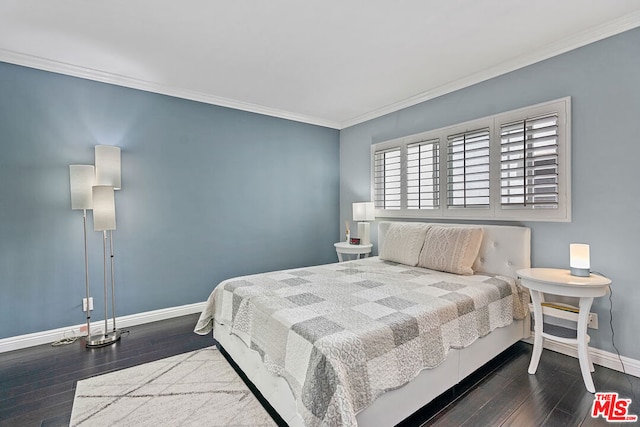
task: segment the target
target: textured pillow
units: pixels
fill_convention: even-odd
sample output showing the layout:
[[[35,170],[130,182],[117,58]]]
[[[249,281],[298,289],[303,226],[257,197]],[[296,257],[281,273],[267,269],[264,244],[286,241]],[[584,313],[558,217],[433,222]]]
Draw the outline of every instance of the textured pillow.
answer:
[[[483,228],[463,227],[454,227],[432,226],[427,230],[424,244],[419,259],[418,266],[434,270],[443,271],[463,275],[472,275],[473,271],[472,266],[478,254],[481,245],[483,234]]]
[[[430,225],[418,223],[391,223],[389,227],[384,239],[384,243],[380,250],[379,257],[381,259],[400,263],[411,266],[416,266],[425,240],[426,233]]]

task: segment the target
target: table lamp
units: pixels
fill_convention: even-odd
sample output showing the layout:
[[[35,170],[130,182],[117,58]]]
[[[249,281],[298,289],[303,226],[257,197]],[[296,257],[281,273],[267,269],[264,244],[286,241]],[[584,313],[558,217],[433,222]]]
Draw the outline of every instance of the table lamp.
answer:
[[[373,202],[357,202],[352,204],[353,214],[353,220],[358,222],[358,236],[360,239],[360,244],[365,245],[370,244],[370,226],[369,221],[373,221],[375,218],[375,210]]]
[[[590,273],[590,249],[588,244],[570,244],[570,274],[574,276],[583,277],[589,277]]]

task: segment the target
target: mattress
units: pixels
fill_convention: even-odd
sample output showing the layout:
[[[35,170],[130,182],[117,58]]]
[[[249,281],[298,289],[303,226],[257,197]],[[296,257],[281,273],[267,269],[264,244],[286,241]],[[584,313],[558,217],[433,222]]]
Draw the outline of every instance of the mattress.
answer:
[[[259,353],[267,370],[285,379],[296,399],[297,410],[308,426],[331,425],[356,426],[356,415],[383,393],[400,387],[410,381],[424,369],[436,367],[444,361],[450,349],[464,348],[496,328],[504,326],[525,315],[526,292],[511,277],[485,274],[478,276],[459,276],[383,261],[375,257],[356,261],[246,276],[225,281],[214,289],[196,327],[196,332],[203,334],[211,332],[214,321],[224,325],[248,347]]]

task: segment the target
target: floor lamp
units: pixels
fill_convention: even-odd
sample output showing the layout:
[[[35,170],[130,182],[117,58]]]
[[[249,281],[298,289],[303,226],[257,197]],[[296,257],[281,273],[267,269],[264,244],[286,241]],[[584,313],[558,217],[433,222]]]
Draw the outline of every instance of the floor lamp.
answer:
[[[121,339],[121,332],[116,328],[115,301],[114,266],[113,239],[112,231],[116,229],[114,187],[101,185],[99,186],[94,186],[92,194],[93,198],[94,230],[103,232],[103,251],[104,273],[104,309],[105,313],[104,334],[91,337],[87,340],[87,347],[100,347],[112,344]],[[112,322],[113,327],[109,332],[108,321],[108,279],[107,256],[107,240],[109,240],[110,252],[110,266]]]
[[[115,299],[114,260],[113,241],[113,232],[116,228],[115,211],[115,199],[114,190],[121,189],[121,152],[118,146],[98,145],[95,148],[95,184],[93,188],[94,214],[94,230],[103,232],[104,292],[105,322],[104,334],[88,342],[87,347],[97,347],[109,345],[119,340],[122,332],[116,328]],[[107,263],[107,231],[110,232],[108,236],[110,251],[111,306],[113,327],[110,333],[108,330]]]
[[[86,306],[87,338],[91,337],[90,324],[91,312],[89,278],[88,262],[87,243],[87,209],[93,209],[92,187],[95,185],[95,173],[93,165],[70,165],[70,185],[72,209],[74,210],[83,209],[84,249],[85,284],[86,292],[86,303],[82,305]]]

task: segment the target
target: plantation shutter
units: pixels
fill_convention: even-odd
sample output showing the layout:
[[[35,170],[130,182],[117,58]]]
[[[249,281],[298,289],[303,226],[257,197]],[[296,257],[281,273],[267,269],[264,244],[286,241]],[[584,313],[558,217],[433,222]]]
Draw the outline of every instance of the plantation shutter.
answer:
[[[407,145],[407,209],[436,209],[439,205],[439,139],[434,139],[411,144]]]
[[[374,203],[376,209],[390,209],[397,210],[401,208],[401,149],[397,147],[387,150],[376,151],[374,155]]]
[[[557,209],[559,204],[558,179],[558,115],[554,113],[507,124],[501,126],[501,208],[506,209]]]
[[[447,203],[449,208],[489,208],[490,202],[489,186],[490,182],[490,158],[489,154],[490,138],[490,130],[486,128],[454,135],[448,137],[447,184]]]

